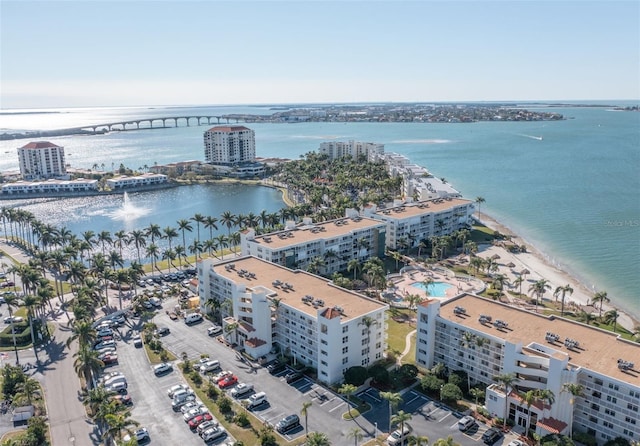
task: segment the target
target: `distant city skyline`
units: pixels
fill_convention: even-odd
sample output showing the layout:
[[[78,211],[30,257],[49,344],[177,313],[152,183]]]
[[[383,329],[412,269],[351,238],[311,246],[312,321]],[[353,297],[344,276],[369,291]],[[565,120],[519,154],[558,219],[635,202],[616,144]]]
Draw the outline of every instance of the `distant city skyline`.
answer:
[[[0,109],[111,106],[395,102],[640,100],[640,1],[622,1],[284,1],[39,1],[0,0]]]

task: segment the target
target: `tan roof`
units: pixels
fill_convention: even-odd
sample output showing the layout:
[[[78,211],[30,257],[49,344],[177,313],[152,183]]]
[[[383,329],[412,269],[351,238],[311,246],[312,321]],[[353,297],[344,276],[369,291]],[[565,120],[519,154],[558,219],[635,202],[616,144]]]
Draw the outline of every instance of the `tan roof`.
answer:
[[[568,354],[571,364],[589,369],[636,386],[640,386],[640,344],[619,339],[616,334],[562,318],[547,317],[470,294],[464,294],[441,305],[440,317],[483,333],[525,346],[533,342],[551,347]],[[492,325],[479,323],[480,314],[491,316],[493,321],[502,320],[508,324],[508,328],[499,330]],[[623,371],[618,368],[618,359],[636,363],[633,371]],[[579,347],[570,350],[563,344],[566,337],[579,342]],[[548,331],[559,336],[559,341],[551,344],[544,339]],[[454,309],[457,305],[467,310],[464,317],[454,314]]]
[[[299,226],[291,230],[287,230],[255,237],[255,243],[259,243],[272,249],[279,249],[285,247],[298,245],[317,240],[326,240],[338,237],[359,230],[377,227],[383,228],[385,226],[384,222],[364,217],[358,217],[357,219],[345,218],[303,226]],[[312,230],[312,228],[324,228],[324,230]],[[279,236],[287,234],[286,238]],[[337,225],[336,222],[344,222]]]
[[[263,286],[275,292],[280,302],[317,318],[317,311],[337,306],[342,308],[344,320],[352,319],[386,307],[386,304],[372,300],[357,293],[337,287],[325,279],[319,277],[303,271],[296,271],[253,257],[245,257],[234,260],[215,264],[214,269],[218,274],[236,283],[242,283],[249,288],[253,286]],[[312,296],[313,300],[322,299],[325,306],[316,308],[310,303],[306,303],[301,300],[305,296]],[[286,289],[282,285],[274,286],[275,281],[292,285],[292,289]],[[238,273],[241,269],[256,276],[251,278],[245,273],[242,277]],[[227,270],[224,265],[234,264],[236,268]]]
[[[438,199],[406,204],[398,206],[377,210],[376,214],[392,219],[405,219],[411,217],[423,215],[431,213],[437,213],[449,210],[458,206],[470,204],[471,200],[456,198],[452,198],[450,199]],[[383,211],[390,211],[388,214]],[[423,206],[428,203],[428,207]]]

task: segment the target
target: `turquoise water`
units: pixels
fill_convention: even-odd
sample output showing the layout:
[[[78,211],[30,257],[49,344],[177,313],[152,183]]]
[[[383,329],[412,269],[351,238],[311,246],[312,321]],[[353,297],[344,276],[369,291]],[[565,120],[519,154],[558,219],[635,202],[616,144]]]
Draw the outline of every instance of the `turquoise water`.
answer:
[[[481,208],[540,249],[551,262],[574,275],[588,287],[597,290],[606,290],[613,303],[640,318],[640,174],[640,113],[613,111],[607,108],[559,107],[553,109],[570,119],[551,122],[488,122],[468,124],[345,123],[250,124],[255,131],[258,156],[294,158],[317,149],[322,141],[351,139],[384,143],[386,151],[402,153],[416,163],[425,166],[438,177],[444,177],[468,198],[483,197],[487,200]],[[94,164],[118,167],[121,162],[132,168],[204,157],[202,135],[207,126],[186,127],[47,139],[65,147],[68,162],[74,166],[90,168]],[[230,108],[203,108],[74,110],[54,115],[2,116],[1,128],[10,129],[60,128],[95,122],[117,121],[130,117],[166,116],[180,114],[219,114],[249,111],[267,113],[269,109],[244,107]],[[18,166],[16,148],[26,144],[28,140],[0,141],[0,171]],[[255,203],[253,212],[259,213],[263,206]],[[161,197],[150,197],[147,202],[163,201]],[[543,136],[542,141],[531,136]]]
[[[427,288],[424,283],[420,282],[415,282],[410,285],[413,287],[419,289],[422,291],[428,291],[429,296],[436,297],[446,297],[446,292],[449,288],[453,288],[451,284],[443,282],[431,282]]]

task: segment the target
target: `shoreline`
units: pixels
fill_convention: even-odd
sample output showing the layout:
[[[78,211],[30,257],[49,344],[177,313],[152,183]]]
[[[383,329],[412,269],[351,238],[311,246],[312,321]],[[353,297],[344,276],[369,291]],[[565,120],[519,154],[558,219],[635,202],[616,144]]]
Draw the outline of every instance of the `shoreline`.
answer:
[[[500,245],[490,245],[486,248],[480,249],[477,255],[481,257],[490,257],[496,254],[500,256],[498,272],[508,277],[510,282],[517,276],[517,272],[525,268],[531,272],[527,277],[527,285],[523,284],[522,292],[527,295],[529,284],[538,279],[546,279],[552,287],[544,296],[544,300],[555,300],[553,293],[557,286],[563,286],[569,284],[574,290],[572,294],[565,297],[565,309],[573,309],[580,308],[588,312],[599,313],[599,308],[590,304],[595,293],[583,282],[574,275],[550,262],[542,251],[509,228],[490,215],[483,212],[482,217],[475,220],[491,229],[510,236],[515,244],[527,246],[527,253],[512,253]],[[618,325],[633,332],[634,327],[640,325],[640,319],[622,306],[604,302],[602,313],[614,309],[619,312]],[[514,263],[516,267],[510,268],[506,266],[510,262]]]

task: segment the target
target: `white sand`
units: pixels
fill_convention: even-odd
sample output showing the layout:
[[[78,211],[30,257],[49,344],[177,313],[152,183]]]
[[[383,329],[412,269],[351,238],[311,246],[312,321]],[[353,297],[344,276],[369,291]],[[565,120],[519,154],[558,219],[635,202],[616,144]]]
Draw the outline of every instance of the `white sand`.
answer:
[[[540,279],[546,279],[552,287],[543,295],[546,300],[556,301],[553,295],[556,287],[569,284],[574,291],[571,295],[565,294],[565,309],[572,309],[572,306],[581,306],[584,311],[599,314],[599,306],[596,308],[590,305],[594,292],[568,273],[559,269],[548,262],[540,252],[533,246],[525,242],[511,231],[492,218],[482,213],[481,220],[486,226],[503,234],[511,235],[513,243],[526,246],[528,252],[515,254],[510,252],[502,246],[492,245],[481,245],[477,254],[481,258],[489,258],[496,254],[501,257],[497,260],[499,267],[498,273],[506,275],[511,284],[524,268],[531,272],[523,278],[527,279],[522,284],[522,293],[531,296],[528,290],[532,283]],[[618,309],[619,315],[618,324],[629,330],[640,324],[627,314]],[[614,307],[605,303],[603,307],[602,314]],[[512,268],[506,267],[510,263],[517,265]],[[518,291],[518,287],[513,286],[512,291]]]

